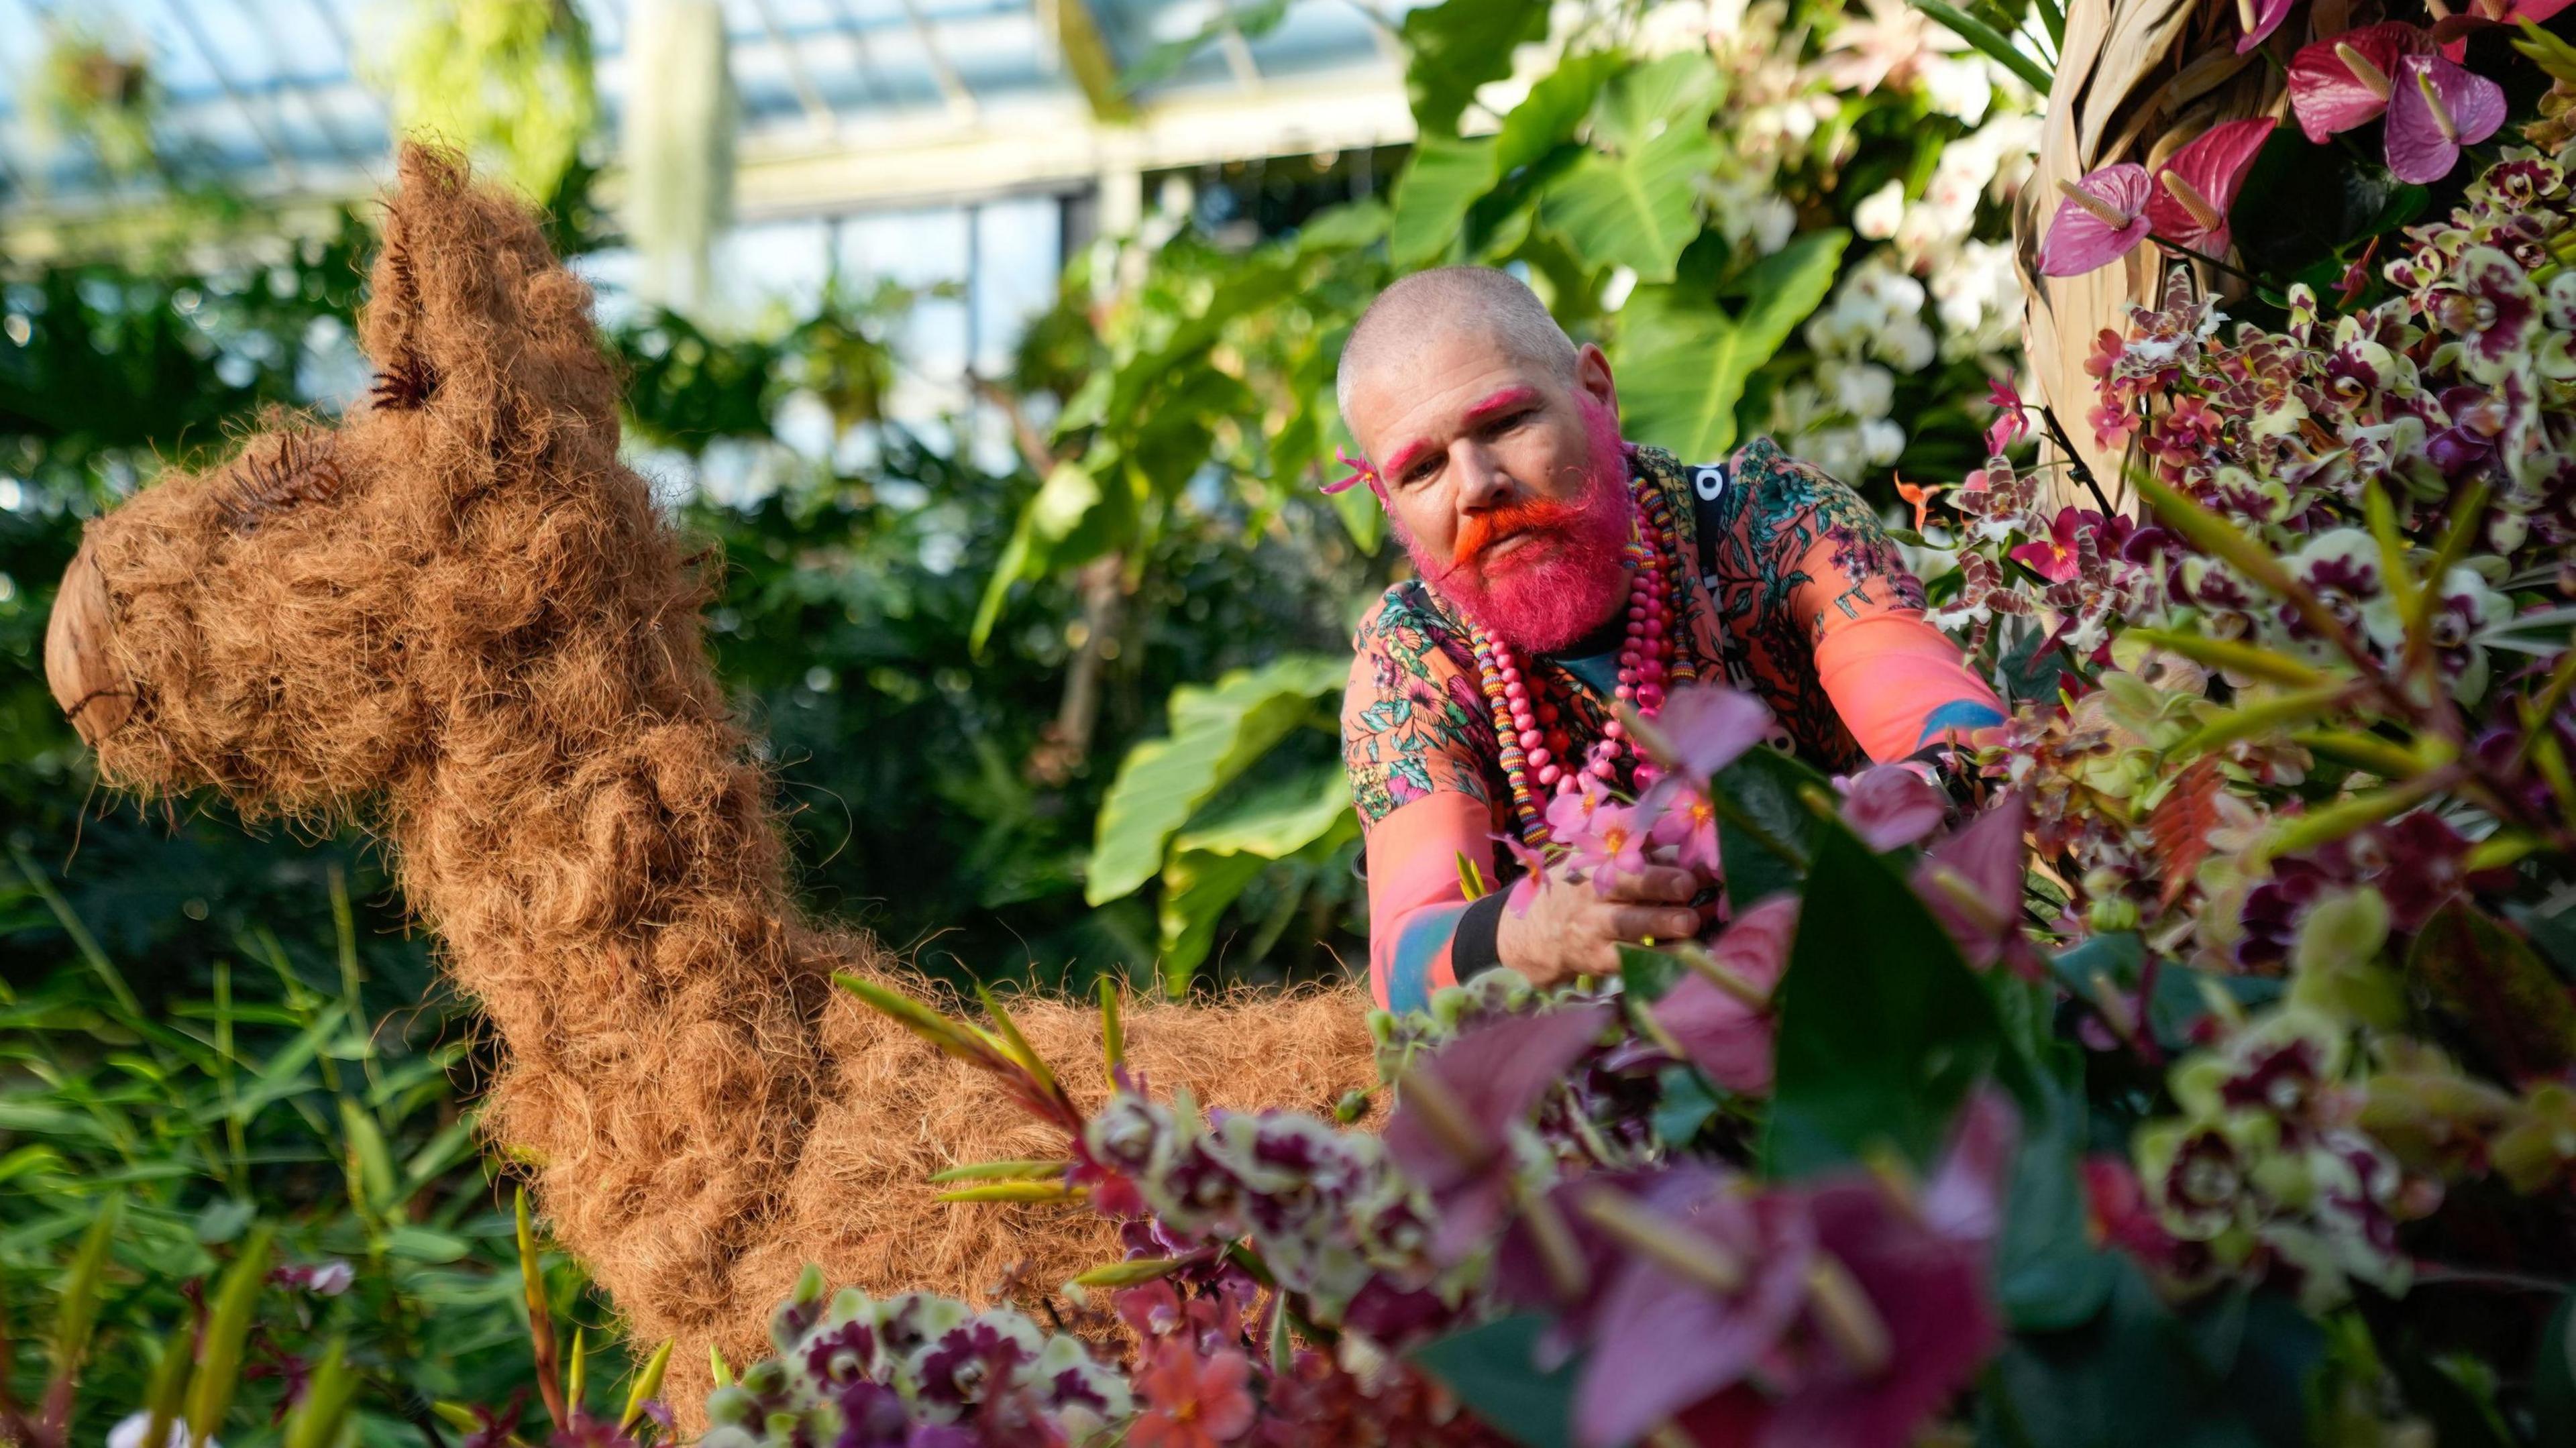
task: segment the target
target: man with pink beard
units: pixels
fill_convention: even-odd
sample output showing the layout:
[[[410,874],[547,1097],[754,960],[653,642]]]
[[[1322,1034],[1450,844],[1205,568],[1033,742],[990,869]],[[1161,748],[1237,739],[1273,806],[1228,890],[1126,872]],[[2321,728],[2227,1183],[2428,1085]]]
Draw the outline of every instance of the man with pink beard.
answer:
[[[1698,935],[1707,921],[1711,862],[1655,860],[1635,840],[1593,841],[1625,865],[1575,889],[1569,863],[1531,879],[1503,840],[1536,847],[1576,831],[1599,800],[1649,783],[1616,717],[1616,700],[1654,712],[1669,691],[1695,681],[1723,681],[1763,699],[1776,721],[1773,740],[1832,770],[1935,754],[1970,730],[2002,722],[1998,700],[1924,616],[1922,592],[1870,510],[1844,485],[1758,439],[1722,461],[1693,465],[1621,440],[1612,371],[1598,346],[1575,346],[1526,286],[1502,271],[1464,267],[1417,273],[1386,289],[1354,328],[1339,365],[1341,414],[1365,455],[1353,477],[1378,493],[1420,576],[1392,588],[1360,624],[1343,715],[1345,760],[1367,839],[1373,992],[1392,1009],[1420,1008],[1431,991],[1500,963],[1543,985],[1617,970],[1617,944]],[[1460,860],[1500,887],[1470,901]]]

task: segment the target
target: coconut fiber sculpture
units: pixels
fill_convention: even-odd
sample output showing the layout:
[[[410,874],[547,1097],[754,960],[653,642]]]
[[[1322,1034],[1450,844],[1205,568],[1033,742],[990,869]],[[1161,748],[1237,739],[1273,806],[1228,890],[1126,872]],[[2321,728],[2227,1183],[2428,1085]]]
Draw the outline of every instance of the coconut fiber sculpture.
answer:
[[[1053,1143],[982,1074],[943,1057],[830,984],[835,970],[928,990],[867,936],[809,925],[793,909],[772,792],[708,665],[699,616],[707,585],[619,452],[618,383],[589,321],[590,292],[551,256],[531,217],[439,152],[408,148],[387,213],[361,340],[379,372],[372,396],[336,427],[280,417],[221,469],[164,478],[91,526],[64,582],[48,638],[48,677],[111,784],[139,793],[219,790],[247,819],[362,820],[384,840],[411,908],[440,941],[443,966],[495,1025],[508,1055],[483,1118],[494,1141],[533,1162],[537,1198],[561,1242],[584,1259],[645,1344],[677,1338],[671,1401],[702,1402],[711,1341],[739,1361],[758,1354],[768,1313],[810,1260],[836,1282],[989,1299],[1008,1276],[1045,1286],[1120,1255],[1109,1227],[1062,1209],[935,1204],[926,1176],[958,1162],[1050,1154]],[[1156,1081],[1218,1106],[1321,1108],[1371,1077],[1363,995],[1348,989],[1195,1006],[1139,1004],[1127,1016],[1130,1058]],[[1013,1011],[1037,1050],[1060,1062],[1099,1058],[1095,1013],[1071,1002],[1030,1000]]]

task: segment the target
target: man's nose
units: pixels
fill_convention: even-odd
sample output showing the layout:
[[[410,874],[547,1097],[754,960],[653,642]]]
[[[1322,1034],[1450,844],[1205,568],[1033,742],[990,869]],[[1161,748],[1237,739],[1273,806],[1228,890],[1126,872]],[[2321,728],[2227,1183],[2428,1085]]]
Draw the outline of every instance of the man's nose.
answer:
[[[1461,455],[1453,463],[1459,482],[1458,506],[1469,511],[1481,511],[1499,505],[1510,497],[1516,485],[1490,450],[1469,439],[1459,444]]]

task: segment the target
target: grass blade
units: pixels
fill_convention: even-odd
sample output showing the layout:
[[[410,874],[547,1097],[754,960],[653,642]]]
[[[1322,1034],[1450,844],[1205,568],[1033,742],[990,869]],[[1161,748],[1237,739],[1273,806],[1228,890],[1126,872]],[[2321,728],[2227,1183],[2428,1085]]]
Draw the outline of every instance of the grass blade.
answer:
[[[645,1415],[647,1405],[658,1398],[676,1341],[666,1338],[657,1348],[633,1381],[617,1427],[621,1433],[629,1433]],[[720,1369],[722,1365],[720,1356],[715,1361]]]
[[[359,1382],[356,1374],[346,1366],[346,1339],[334,1339],[306,1385],[304,1397],[285,1425],[282,1448],[332,1448],[337,1445]]]
[[[76,1253],[62,1289],[52,1343],[55,1381],[64,1385],[72,1382],[84,1361],[97,1318],[113,1234],[122,1215],[123,1197],[114,1193],[106,1198]]]
[[[522,1186],[514,1194],[515,1236],[537,1383],[553,1424],[559,1429],[569,1428],[571,1421],[565,1399],[559,1364],[559,1347],[551,1320],[538,1250],[535,1242],[526,1190]]]
[[[2013,46],[2009,38],[1985,23],[1940,0],[1912,0],[1913,5],[1927,17],[1949,29],[1974,48],[2014,72],[2044,98],[2052,89],[2053,77],[2049,70]]]
[[[187,1397],[190,1448],[202,1448],[218,1430],[240,1384],[245,1340],[269,1271],[273,1231],[263,1224],[248,1233],[231,1267],[226,1271],[208,1310],[196,1372]]]
[[[1115,977],[1103,976],[1098,983],[1098,994],[1102,1015],[1102,1043],[1105,1072],[1114,1084],[1117,1073],[1124,1065],[1125,1057],[1120,984]]]
[[[957,1181],[1042,1180],[1060,1178],[1072,1163],[1066,1160],[1022,1159],[969,1164],[946,1169],[927,1178],[932,1185]]]

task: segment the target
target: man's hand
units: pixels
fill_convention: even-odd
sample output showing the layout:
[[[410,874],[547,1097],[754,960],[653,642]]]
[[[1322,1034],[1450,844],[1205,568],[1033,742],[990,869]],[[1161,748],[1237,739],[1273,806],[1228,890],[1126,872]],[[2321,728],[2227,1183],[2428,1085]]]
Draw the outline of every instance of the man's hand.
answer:
[[[1505,909],[1497,929],[1496,950],[1502,962],[1540,986],[1556,985],[1584,975],[1607,977],[1619,972],[1618,944],[1693,938],[1703,926],[1702,915],[1688,905],[1702,886],[1699,877],[1691,871],[1662,865],[1616,875],[1605,888],[1554,868],[1529,884],[1534,893],[1524,910],[1517,903]]]

